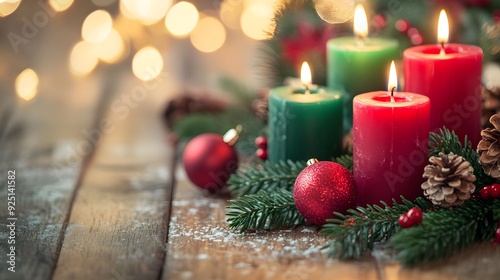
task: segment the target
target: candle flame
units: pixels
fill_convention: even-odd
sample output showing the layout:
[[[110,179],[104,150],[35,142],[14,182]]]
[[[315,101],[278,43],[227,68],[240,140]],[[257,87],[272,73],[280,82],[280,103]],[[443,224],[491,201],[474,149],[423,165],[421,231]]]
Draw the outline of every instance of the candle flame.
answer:
[[[361,4],[357,4],[355,8],[354,19],[354,32],[358,37],[363,38],[367,37],[368,35],[368,29],[367,18],[366,13],[364,8]]]
[[[443,8],[440,13],[439,17],[438,26],[438,43],[439,43],[443,44],[448,42],[449,36],[449,25],[448,18],[446,13]]]
[[[311,85],[312,81],[311,72],[311,70],[308,63],[307,62],[303,62],[301,68],[301,80],[303,84],[307,86]]]
[[[398,85],[397,79],[397,75],[394,61],[391,62],[389,77],[388,84],[388,91],[391,92],[394,90],[396,90]]]

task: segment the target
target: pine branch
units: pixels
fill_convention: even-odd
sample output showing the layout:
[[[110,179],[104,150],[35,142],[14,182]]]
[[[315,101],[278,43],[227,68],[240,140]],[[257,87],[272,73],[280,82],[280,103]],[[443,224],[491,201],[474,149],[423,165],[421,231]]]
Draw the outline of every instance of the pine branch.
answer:
[[[345,167],[351,172],[353,171],[353,157],[354,156],[345,154],[346,155],[342,155],[334,159],[334,161],[340,164]]]
[[[387,240],[401,229],[398,224],[398,219],[400,215],[407,212],[410,208],[417,207],[424,211],[429,209],[433,206],[428,201],[422,198],[416,198],[415,204],[401,197],[403,202],[399,204],[394,199],[392,208],[382,201],[383,208],[377,205],[356,208],[348,210],[348,214],[344,215],[339,213],[334,213],[339,219],[332,219],[328,220],[321,230],[321,233],[334,239],[323,247],[327,250],[328,256],[343,259],[359,258],[362,253],[373,248],[374,242],[379,242]]]
[[[257,194],[260,190],[271,191],[281,189],[292,190],[296,178],[305,166],[305,163],[301,162],[293,162],[289,160],[286,162],[282,161],[278,163],[265,162],[260,165],[252,165],[246,169],[240,170],[236,173],[231,175],[228,181],[229,188],[232,194],[237,197],[252,194]]]
[[[391,240],[391,244],[396,250],[400,251],[396,258],[405,266],[411,266],[421,262],[444,258],[462,250],[471,245],[477,241],[487,240],[491,238],[497,226],[497,222],[494,218],[492,213],[495,203],[491,202],[485,202],[479,199],[471,199],[461,206],[456,208],[444,208],[431,212],[425,213],[422,224],[414,227],[399,231]],[[497,209],[500,204],[496,204]]]
[[[295,206],[292,192],[282,189],[270,191],[262,191],[257,194],[243,196],[234,200],[230,200],[231,205],[226,207],[229,211],[226,215],[230,228],[244,232],[249,229],[258,230],[274,229],[299,225],[305,222],[304,218],[299,213]]]
[[[466,135],[464,141],[464,146],[463,148],[458,136],[454,132],[449,130],[445,127],[443,127],[438,134],[431,132],[429,139],[429,157],[434,156],[438,156],[440,151],[446,154],[453,153],[462,156],[468,161],[474,169],[474,174],[476,177],[476,194],[484,186],[494,183],[494,179],[488,176],[484,171],[479,161],[478,155]]]

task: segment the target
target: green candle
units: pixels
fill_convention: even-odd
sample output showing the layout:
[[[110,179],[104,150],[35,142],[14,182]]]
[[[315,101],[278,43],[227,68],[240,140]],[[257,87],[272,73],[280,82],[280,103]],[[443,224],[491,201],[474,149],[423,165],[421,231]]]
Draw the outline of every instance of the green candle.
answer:
[[[272,89],[269,96],[269,142],[268,153],[270,161],[275,162],[282,160],[305,161],[311,158],[317,158],[321,160],[328,160],[341,154],[342,143],[343,101],[341,93],[325,89],[327,88],[309,86],[310,89],[295,89],[289,86],[285,86]]]
[[[329,89],[341,91],[345,94],[344,121],[344,127],[347,132],[352,126],[352,100],[357,94],[386,89],[387,73],[389,73],[388,67],[392,60],[397,60],[400,55],[398,40],[367,37],[368,32],[366,21],[366,15],[361,5],[357,5],[354,18],[354,31],[358,37],[342,37],[329,40],[327,44],[327,84]]]

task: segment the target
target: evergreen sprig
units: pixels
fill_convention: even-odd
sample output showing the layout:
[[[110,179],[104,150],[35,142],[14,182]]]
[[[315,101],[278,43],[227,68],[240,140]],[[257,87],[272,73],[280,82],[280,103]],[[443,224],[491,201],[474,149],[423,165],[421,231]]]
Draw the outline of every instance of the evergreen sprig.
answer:
[[[500,209],[500,203],[496,202],[486,202],[479,199],[472,199],[467,201],[464,205],[454,208],[441,208],[435,211],[424,213],[423,224],[399,231],[389,242],[399,252],[396,258],[405,266],[410,266],[422,262],[443,258],[460,251],[471,245],[477,241],[484,241],[492,238],[494,232],[498,225],[498,221],[493,214]]]
[[[479,192],[482,187],[493,183],[494,179],[487,175],[484,171],[479,161],[479,157],[466,135],[464,141],[464,147],[458,137],[454,132],[449,130],[445,126],[439,130],[439,134],[432,132],[430,133],[429,142],[429,157],[434,156],[438,156],[440,151],[446,154],[453,153],[462,156],[469,162],[474,169],[474,174],[476,177],[476,192]]]
[[[256,194],[248,195],[240,197],[234,200],[230,200],[231,205],[226,207],[229,211],[226,215],[230,228],[244,232],[248,230],[265,230],[296,226],[305,223],[304,219],[298,211],[295,206],[292,192],[284,189],[277,189],[273,191],[262,191]]]
[[[353,171],[353,157],[354,156],[345,154],[346,155],[342,155],[334,159],[334,161],[340,164],[345,167],[351,172]]]
[[[424,211],[429,209],[433,206],[428,201],[422,198],[417,198],[414,203],[401,197],[403,203],[398,203],[393,199],[393,206],[389,206],[382,201],[383,208],[377,205],[362,207],[348,210],[346,215],[336,212],[337,219],[329,219],[320,231],[324,235],[334,239],[323,247],[327,250],[328,256],[343,259],[359,258],[363,252],[373,249],[374,242],[386,241],[399,231],[398,219],[401,214],[405,213],[413,207],[417,207]]]
[[[228,181],[228,186],[233,196],[239,197],[245,195],[256,194],[262,190],[269,191],[273,191],[279,189],[292,190],[295,180],[298,175],[306,166],[305,162],[294,162],[289,160],[287,161],[281,161],[278,163],[274,163],[267,161],[260,165],[254,164],[231,175]]]

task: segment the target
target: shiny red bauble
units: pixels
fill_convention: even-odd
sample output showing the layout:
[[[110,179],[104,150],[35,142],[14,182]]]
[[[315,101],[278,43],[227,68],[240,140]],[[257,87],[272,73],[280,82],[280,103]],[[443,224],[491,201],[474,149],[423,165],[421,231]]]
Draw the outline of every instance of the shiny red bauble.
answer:
[[[183,152],[183,164],[188,177],[196,186],[213,193],[224,187],[231,174],[238,168],[238,160],[237,153],[234,147],[225,142],[222,136],[215,134],[202,134],[189,141]]]
[[[294,185],[293,195],[296,208],[305,219],[314,224],[320,226],[326,223],[326,219],[334,218],[334,212],[346,213],[347,210],[356,207],[357,191],[353,176],[346,168],[339,164],[333,162],[321,161],[306,167],[298,176]]]

